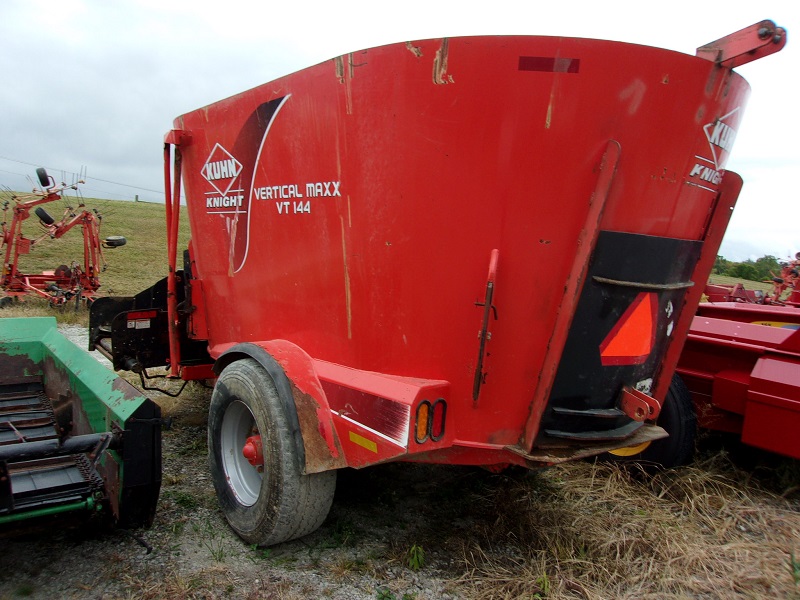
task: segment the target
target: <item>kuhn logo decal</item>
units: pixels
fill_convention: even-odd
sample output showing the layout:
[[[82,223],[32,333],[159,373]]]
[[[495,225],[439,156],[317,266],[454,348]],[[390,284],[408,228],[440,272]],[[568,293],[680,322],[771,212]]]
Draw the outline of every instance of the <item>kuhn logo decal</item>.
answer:
[[[707,185],[717,186],[720,182],[731,150],[736,137],[740,109],[737,107],[732,111],[710,123],[703,125],[703,131],[708,144],[708,154],[703,153],[695,156],[697,161],[689,173],[690,182],[697,186],[712,191],[716,191]]]
[[[242,170],[242,164],[223,147],[218,142],[212,150],[201,170],[202,176],[213,186],[217,193],[206,194],[206,209],[234,207],[241,206],[243,198],[241,187],[233,189]]]
[[[734,127],[734,118],[738,116],[739,107],[715,121],[704,126],[704,131],[706,135],[715,166],[717,170],[723,170],[736,137],[736,131]]]

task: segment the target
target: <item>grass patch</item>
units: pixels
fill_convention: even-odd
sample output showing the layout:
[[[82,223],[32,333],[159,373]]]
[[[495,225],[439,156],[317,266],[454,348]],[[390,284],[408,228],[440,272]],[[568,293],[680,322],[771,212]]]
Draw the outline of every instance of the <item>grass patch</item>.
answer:
[[[732,286],[740,283],[744,285],[745,289],[750,290],[760,290],[770,294],[773,290],[773,286],[771,283],[747,280],[721,275],[712,274],[709,278],[709,283],[721,285],[727,285]]]
[[[168,501],[174,504],[178,507],[185,510],[193,510],[199,507],[200,503],[195,494],[185,491],[167,490],[161,493],[163,500]]]
[[[100,232],[101,237],[120,235],[127,239],[127,244],[122,247],[104,250],[106,269],[100,275],[101,287],[98,295],[132,295],[152,285],[167,274],[166,230],[165,209],[164,204],[107,200],[88,198],[83,200],[88,209],[97,209],[102,217]],[[59,239],[43,239],[34,244],[29,254],[20,256],[18,268],[23,273],[35,274],[47,270],[52,270],[63,264],[70,265],[73,261],[83,264],[83,237],[80,227],[76,227]],[[69,207],[77,209],[77,198],[71,197],[44,206],[54,218],[59,219]],[[27,238],[36,239],[41,236],[42,230],[37,217],[33,214],[23,223],[22,231]],[[189,236],[188,217],[184,206],[181,211],[178,249],[183,250],[187,247]],[[9,200],[8,193],[0,200]]]
[[[425,566],[425,553],[423,547],[414,543],[408,551],[406,562],[407,566],[413,571],[418,571]]]
[[[350,519],[338,519],[334,521],[332,528],[329,529],[327,537],[321,541],[319,547],[323,549],[329,549],[355,546],[361,536],[359,529]]]
[[[585,598],[791,597],[798,592],[790,553],[800,545],[800,516],[798,506],[752,483],[717,456],[695,467],[666,472],[650,477],[606,464],[575,463],[552,468],[535,476],[500,486],[483,501],[497,514],[494,522],[462,544],[463,574],[456,581],[471,598]]]
[[[35,587],[33,584],[25,582],[20,584],[14,591],[14,595],[18,597],[28,597],[33,595],[35,591]]]

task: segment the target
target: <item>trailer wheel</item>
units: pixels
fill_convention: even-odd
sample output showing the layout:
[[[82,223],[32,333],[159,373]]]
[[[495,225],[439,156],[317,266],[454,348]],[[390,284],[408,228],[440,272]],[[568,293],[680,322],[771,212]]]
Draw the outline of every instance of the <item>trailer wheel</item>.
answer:
[[[208,438],[210,470],[221,508],[232,529],[247,543],[267,546],[302,537],[316,530],[326,518],[333,500],[336,478],[336,471],[305,475],[291,434],[282,401],[270,376],[257,361],[248,358],[234,362],[223,370],[214,388],[209,411]],[[253,438],[259,439],[263,457],[257,468],[243,455],[243,450]]]
[[[697,427],[697,423],[692,400],[688,390],[682,379],[676,374],[673,378],[660,414],[657,423],[669,433],[669,437],[629,448],[623,448],[609,453],[611,460],[617,462],[632,462],[645,466],[654,466],[664,468],[670,468],[688,464],[694,456]]]

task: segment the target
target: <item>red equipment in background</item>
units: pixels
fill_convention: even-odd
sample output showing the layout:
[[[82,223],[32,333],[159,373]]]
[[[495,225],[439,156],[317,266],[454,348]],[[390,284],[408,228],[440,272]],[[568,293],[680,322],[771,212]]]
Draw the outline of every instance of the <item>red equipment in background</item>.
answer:
[[[424,40],[369,49],[336,58],[178,117],[164,142],[169,274],[166,279],[130,298],[101,298],[91,307],[90,344],[110,357],[116,369],[139,371],[168,364],[171,377],[187,380],[218,376],[209,410],[209,447],[212,476],[222,509],[235,531],[250,543],[273,544],[311,533],[324,520],[333,498],[337,469],[398,460],[453,464],[538,467],[656,440],[669,459],[672,438],[655,421],[671,411],[672,376],[695,311],[713,263],[742,181],[725,167],[750,88],[731,68],[782,49],[786,31],[765,21],[698,49],[697,56],[614,42],[560,37],[483,37]],[[178,223],[182,182],[193,238],[178,269]]]
[[[1,248],[5,246],[2,280],[0,284],[6,295],[0,299],[0,306],[5,306],[15,298],[31,295],[47,298],[53,306],[62,305],[74,298],[77,307],[82,299],[91,304],[100,286],[99,273],[106,268],[102,249],[122,246],[127,242],[123,236],[112,236],[101,241],[99,230],[102,217],[96,210],[88,210],[81,201],[77,214],[68,206],[62,219],[58,222],[40,205],[60,200],[65,190],[77,190],[82,180],[74,184],[56,186],[55,181],[41,168],[36,171],[42,188],[30,194],[12,196],[11,216],[10,225],[8,220],[9,202],[5,201]],[[46,238],[59,239],[78,224],[82,228],[84,257],[82,266],[74,261],[70,266],[62,265],[53,270],[36,275],[20,273],[18,266],[20,255],[28,254],[37,243]],[[42,230],[41,236],[33,239],[25,237],[22,231],[22,223],[29,218],[32,207],[39,207],[34,210]]]
[[[746,444],[800,460],[800,312],[797,308],[739,302],[709,302],[700,304],[677,368],[690,392],[699,427],[738,434]]]
[[[772,273],[773,292],[770,298],[772,303],[789,305],[791,306],[800,307],[800,252],[795,254],[795,259],[781,265],[781,272],[778,274]],[[786,290],[791,290],[786,298],[783,297]]]
[[[747,290],[743,284],[739,283],[733,285],[717,284],[707,284],[704,292],[706,299],[711,302],[733,302],[800,307],[800,252],[796,252],[795,259],[781,264],[781,270],[780,274],[772,273],[772,281],[766,282],[773,285],[772,293],[766,294],[761,290]]]

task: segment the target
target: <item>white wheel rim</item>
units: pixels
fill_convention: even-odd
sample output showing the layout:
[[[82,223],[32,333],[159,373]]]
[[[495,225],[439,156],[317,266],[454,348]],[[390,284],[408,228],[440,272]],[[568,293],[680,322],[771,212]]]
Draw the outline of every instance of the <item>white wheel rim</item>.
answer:
[[[258,434],[254,416],[248,407],[240,401],[233,401],[226,409],[222,420],[220,436],[220,445],[222,464],[229,487],[237,498],[238,502],[245,506],[251,506],[255,504],[258,498],[262,484],[263,476],[242,454],[242,450],[248,437]]]

